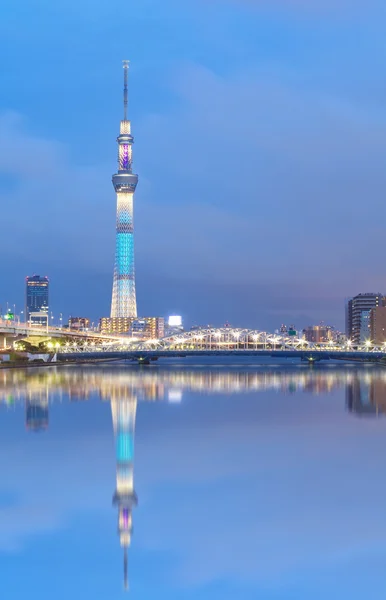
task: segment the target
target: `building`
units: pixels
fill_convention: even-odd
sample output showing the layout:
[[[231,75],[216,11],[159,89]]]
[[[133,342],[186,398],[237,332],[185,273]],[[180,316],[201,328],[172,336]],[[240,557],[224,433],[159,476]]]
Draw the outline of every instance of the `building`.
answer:
[[[120,317],[116,318],[100,318],[100,331],[104,334],[126,334],[132,337],[143,339],[159,339],[164,337],[165,326],[163,317],[124,318]]]
[[[370,310],[370,338],[373,343],[377,344],[381,344],[386,343],[386,306],[379,306]]]
[[[145,317],[143,318],[138,318],[133,321],[130,333],[134,337],[142,339],[160,339],[164,337],[165,333],[165,325],[163,317]]]
[[[171,337],[179,334],[183,332],[184,330],[182,319],[182,318],[183,317],[174,315],[168,317],[167,323],[165,327],[165,331],[164,335],[167,337]]]
[[[88,330],[90,326],[90,321],[88,318],[82,317],[70,317],[69,320],[68,325],[69,329],[80,331],[84,330]]]
[[[49,297],[49,281],[48,277],[42,277],[38,275],[35,275],[26,277],[26,321],[31,323],[47,325],[48,321]]]
[[[368,293],[363,294],[359,294],[348,301],[346,311],[346,333],[348,340],[351,340],[355,344],[363,343],[370,338],[370,310],[379,306],[383,306],[385,301],[382,294]]]
[[[310,326],[303,330],[303,336],[305,340],[311,343],[325,343],[332,339],[331,334],[331,328],[323,325],[317,326]]]
[[[298,334],[296,330],[295,329],[294,325],[290,325],[290,326],[288,330],[288,336],[292,337],[296,337]]]
[[[112,179],[117,198],[116,229],[116,246],[111,311],[111,319],[125,318],[135,318],[137,314],[134,261],[134,239],[133,212],[134,194],[138,181],[138,176],[132,172],[132,147],[134,140],[131,134],[131,123],[127,117],[128,89],[128,75],[129,61],[123,61],[124,75],[124,108],[123,119],[120,123],[120,133],[117,139],[118,145],[118,172],[113,175]]]

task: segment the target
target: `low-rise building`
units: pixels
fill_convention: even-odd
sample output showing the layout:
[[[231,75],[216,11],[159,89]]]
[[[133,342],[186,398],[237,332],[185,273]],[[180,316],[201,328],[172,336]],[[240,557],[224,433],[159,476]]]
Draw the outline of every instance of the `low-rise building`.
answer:
[[[90,321],[88,318],[82,317],[70,317],[69,320],[68,325],[69,329],[80,331],[89,329],[90,325]]]
[[[303,335],[305,340],[311,343],[324,343],[328,342],[331,338],[331,328],[327,326],[319,325],[317,326],[310,326],[303,330]]]
[[[125,334],[135,338],[146,339],[159,339],[164,337],[165,324],[163,317],[136,317],[120,317],[112,318],[110,317],[100,318],[100,331],[104,334]]]

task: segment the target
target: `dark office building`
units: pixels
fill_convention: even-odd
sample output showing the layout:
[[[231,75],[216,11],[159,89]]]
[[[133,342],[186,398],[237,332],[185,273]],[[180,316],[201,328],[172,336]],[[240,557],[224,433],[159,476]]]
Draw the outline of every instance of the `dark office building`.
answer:
[[[26,322],[33,321],[36,323],[40,321],[38,313],[43,313],[41,320],[44,324],[46,323],[49,304],[49,282],[48,277],[42,277],[38,275],[35,275],[26,277]]]

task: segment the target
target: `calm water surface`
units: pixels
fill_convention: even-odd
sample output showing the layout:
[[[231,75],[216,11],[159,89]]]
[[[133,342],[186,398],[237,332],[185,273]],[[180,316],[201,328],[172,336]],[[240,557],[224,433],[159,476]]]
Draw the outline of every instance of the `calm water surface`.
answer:
[[[385,599],[386,588],[386,369],[378,368],[253,365],[200,365],[189,363],[143,368],[121,365],[101,367],[4,370],[0,372],[0,598],[6,600],[122,599],[215,600],[254,599]]]

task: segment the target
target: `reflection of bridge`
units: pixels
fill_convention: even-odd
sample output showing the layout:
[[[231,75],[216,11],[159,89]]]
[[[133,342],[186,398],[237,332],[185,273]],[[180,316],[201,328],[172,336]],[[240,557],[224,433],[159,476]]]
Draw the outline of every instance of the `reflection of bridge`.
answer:
[[[260,357],[265,356],[285,358],[296,358],[310,362],[325,360],[349,360],[372,361],[386,358],[386,345],[376,346],[367,341],[362,345],[354,346],[349,342],[345,344],[339,344],[332,342],[318,344],[310,343],[303,339],[289,336],[272,335],[266,332],[244,329],[234,329],[227,327],[220,329],[203,329],[191,331],[175,336],[158,340],[137,341],[129,338],[125,339],[94,342],[84,341],[69,343],[60,349],[58,360],[103,359],[126,359],[145,363],[162,358],[197,356],[227,356]]]

